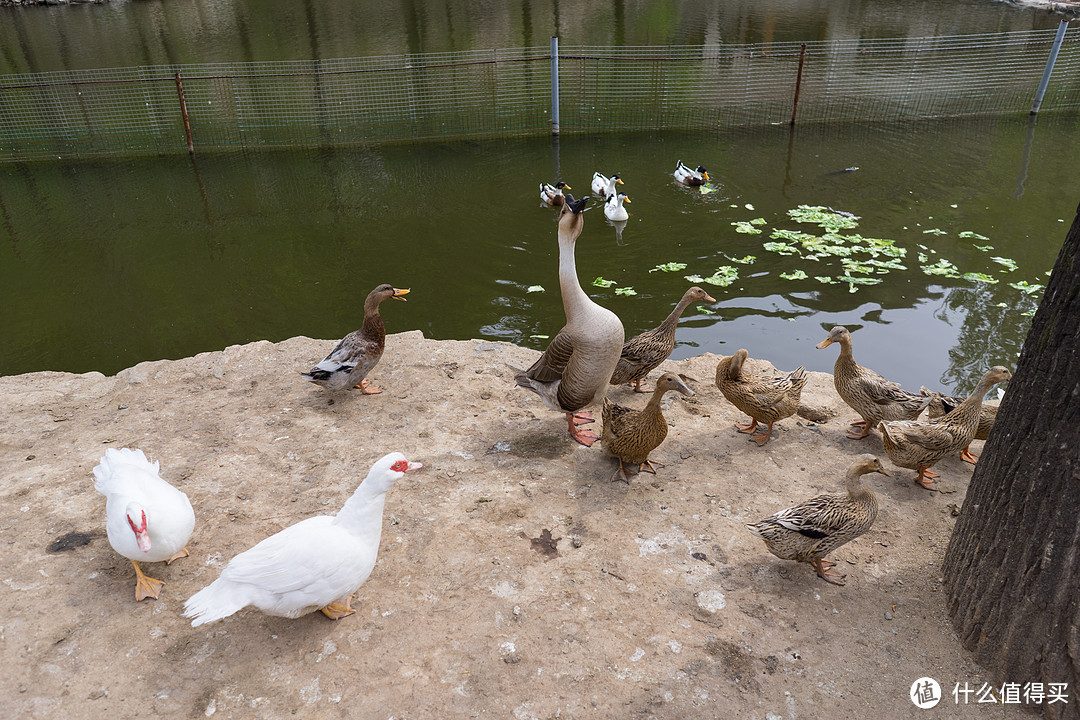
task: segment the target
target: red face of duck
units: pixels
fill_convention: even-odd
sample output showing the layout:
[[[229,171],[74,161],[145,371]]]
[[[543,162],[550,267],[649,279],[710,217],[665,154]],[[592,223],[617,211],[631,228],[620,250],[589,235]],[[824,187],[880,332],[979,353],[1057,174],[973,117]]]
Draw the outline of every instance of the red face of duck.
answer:
[[[129,513],[127,516],[128,523],[135,535],[138,547],[141,551],[146,552],[150,551],[151,547],[151,543],[147,529],[147,521],[145,511],[139,511],[139,518],[135,518]]]
[[[412,462],[405,460],[400,460],[391,466],[391,471],[404,473],[422,468],[422,464],[418,462]]]

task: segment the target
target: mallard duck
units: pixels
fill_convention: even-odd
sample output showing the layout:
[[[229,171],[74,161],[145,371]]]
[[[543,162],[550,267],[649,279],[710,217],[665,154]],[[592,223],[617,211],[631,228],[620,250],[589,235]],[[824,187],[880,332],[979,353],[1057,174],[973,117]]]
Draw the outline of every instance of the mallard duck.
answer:
[[[685,165],[679,159],[674,175],[676,181],[687,186],[696,187],[704,185],[710,178],[705,168],[700,165],[694,171]]]
[[[747,349],[740,349],[732,356],[721,358],[716,368],[715,383],[727,400],[751,417],[751,422],[741,425],[737,423],[736,428],[741,433],[753,433],[752,438],[761,447],[770,440],[772,424],[780,420],[794,415],[799,408],[801,392],[807,380],[803,366],[780,377],[764,377],[752,375],[742,370],[748,355]],[[768,424],[765,433],[754,433],[759,421]]]
[[[694,286],[687,290],[671,312],[659,326],[633,337],[623,345],[619,361],[609,383],[615,385],[633,383],[635,392],[647,393],[652,391],[642,388],[642,383],[648,374],[670,356],[674,348],[677,323],[686,307],[695,302],[717,302],[701,288]]]
[[[960,405],[965,398],[943,395],[922,387],[919,394],[931,398],[927,408],[929,419],[940,418]],[[978,427],[973,440],[986,440],[995,422],[998,409],[998,405],[991,405],[983,402],[980,412]],[[975,465],[979,457],[970,452],[970,446],[963,448],[960,459]]]
[[[307,373],[301,373],[305,379],[333,391],[338,391],[356,387],[364,394],[379,394],[382,390],[366,381],[366,376],[377,364],[383,353],[385,345],[385,328],[379,310],[380,303],[389,298],[405,301],[404,296],[411,290],[395,288],[389,284],[382,284],[371,291],[364,302],[364,319],[362,327],[344,337],[325,358]]]
[[[572,188],[564,182],[560,180],[554,184],[540,183],[540,200],[547,205],[554,207],[562,206],[565,202],[565,197],[563,190],[568,190]]]
[[[993,385],[1011,379],[1012,373],[1003,366],[993,366],[985,373],[970,396],[951,412],[930,421],[883,421],[879,423],[886,453],[895,465],[919,471],[914,481],[929,490],[937,490],[933,480],[938,474],[929,470],[936,462],[968,446],[974,437],[979,425],[983,398]]]
[[[615,188],[616,184],[625,184],[618,174],[614,174],[609,178],[598,172],[593,175],[591,186],[592,193],[601,198],[606,198],[615,193]]]
[[[897,384],[889,381],[877,373],[856,363],[853,357],[851,335],[845,327],[837,326],[832,329],[826,339],[815,346],[820,350],[834,343],[838,343],[842,346],[834,367],[834,386],[840,397],[860,415],[860,419],[851,423],[852,428],[861,428],[861,433],[851,429],[846,437],[853,439],[866,438],[881,420],[914,420],[928,404],[929,399],[903,389]]]
[[[617,193],[608,197],[604,206],[604,212],[607,219],[616,222],[628,220],[629,216],[628,211],[623,207],[623,203],[631,203],[629,197],[623,193]]]
[[[658,378],[654,392],[644,409],[638,410],[614,403],[607,397],[603,402],[601,444],[608,452],[618,459],[619,467],[611,479],[620,476],[624,482],[629,482],[626,476],[624,463],[638,464],[637,473],[649,466],[649,471],[655,474],[655,466],[649,459],[649,454],[662,443],[668,432],[667,423],[661,411],[660,404],[664,394],[672,390],[691,396],[695,393],[687,387],[678,376],[672,373],[665,373]]]
[[[158,461],[150,462],[141,450],[109,448],[93,470],[95,489],[106,497],[106,531],[110,544],[118,553],[131,561],[136,574],[135,598],[137,602],[149,597],[157,599],[164,583],[143,574],[139,562],[169,562],[189,554],[185,547],[193,531],[195,519],[192,507],[186,495],[161,478]]]
[[[818,576],[831,583],[844,586],[846,576],[829,570],[836,564],[823,559],[831,552],[868,531],[878,515],[878,503],[875,494],[860,481],[862,475],[874,472],[889,476],[878,459],[869,453],[857,457],[847,470],[845,476],[846,495],[827,494],[818,496],[746,526],[751,532],[764,540],[768,550],[778,558],[811,563]]]
[[[576,200],[569,196],[560,213],[558,229],[559,249],[559,281],[566,319],[566,324],[550,343],[542,355],[530,368],[515,375],[516,384],[539,394],[546,407],[566,413],[569,433],[579,443],[590,447],[600,436],[576,426],[593,422],[592,414],[582,409],[603,399],[610,378],[618,362],[624,336],[622,323],[614,313],[594,303],[581,288],[577,275],[575,260],[575,244],[583,226],[583,212],[588,196]]]
[[[354,614],[350,604],[353,595],[365,582],[375,566],[380,542],[386,493],[405,473],[422,468],[422,464],[408,461],[402,453],[391,453],[377,460],[363,481],[335,516],[311,517],[284,529],[234,557],[215,581],[189,598],[184,605],[184,617],[193,618],[193,627],[229,616],[250,604],[273,616],[295,618],[318,610],[335,620]]]

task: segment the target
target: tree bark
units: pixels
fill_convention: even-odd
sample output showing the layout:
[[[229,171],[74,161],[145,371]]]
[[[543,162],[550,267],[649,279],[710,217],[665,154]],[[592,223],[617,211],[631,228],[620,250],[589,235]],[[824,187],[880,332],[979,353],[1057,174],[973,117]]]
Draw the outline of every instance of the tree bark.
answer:
[[[972,477],[964,505],[947,549],[943,569],[948,598],[948,612],[962,643],[993,676],[1000,689],[1002,683],[1068,683],[1068,702],[1027,706],[1057,720],[1080,720],[1080,210],[1071,226],[1022,349],[1014,375],[1001,404],[997,420]]]

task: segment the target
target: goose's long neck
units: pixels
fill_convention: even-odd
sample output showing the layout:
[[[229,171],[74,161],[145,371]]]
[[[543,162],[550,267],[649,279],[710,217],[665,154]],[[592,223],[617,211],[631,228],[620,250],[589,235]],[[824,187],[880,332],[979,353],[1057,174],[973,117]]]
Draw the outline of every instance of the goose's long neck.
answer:
[[[376,540],[381,536],[383,512],[386,498],[386,490],[376,491],[365,487],[366,482],[362,484],[345,503],[335,518],[335,524],[341,525],[356,533],[368,535]]]
[[[958,406],[945,416],[952,420],[956,420],[962,418],[968,418],[977,417],[981,410],[983,399],[991,387],[996,383],[991,379],[984,376],[970,395]]]
[[[560,233],[559,240],[559,273],[560,289],[564,306],[564,311],[568,318],[590,300],[579,283],[576,267],[574,240]]]
[[[845,477],[845,484],[849,497],[854,501],[866,504],[876,505],[876,497],[872,491],[862,482],[861,477],[863,473],[860,468],[847,470]]]
[[[661,324],[660,327],[666,330],[670,329],[676,326],[682,314],[688,305],[692,302],[692,298],[683,297]]]

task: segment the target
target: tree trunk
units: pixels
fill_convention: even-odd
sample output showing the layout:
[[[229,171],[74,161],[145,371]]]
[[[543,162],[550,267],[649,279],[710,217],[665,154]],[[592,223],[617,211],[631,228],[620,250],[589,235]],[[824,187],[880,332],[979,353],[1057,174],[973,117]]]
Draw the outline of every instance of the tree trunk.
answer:
[[[1014,375],[1001,404],[997,420],[972,477],[966,498],[945,556],[944,571],[950,617],[962,643],[993,676],[998,688],[1004,683],[1068,683],[1068,703],[1027,703],[1027,708],[1041,710],[1046,718],[1080,720],[1080,208],[1070,229],[1025,342]]]

